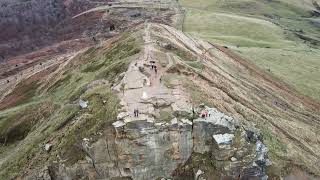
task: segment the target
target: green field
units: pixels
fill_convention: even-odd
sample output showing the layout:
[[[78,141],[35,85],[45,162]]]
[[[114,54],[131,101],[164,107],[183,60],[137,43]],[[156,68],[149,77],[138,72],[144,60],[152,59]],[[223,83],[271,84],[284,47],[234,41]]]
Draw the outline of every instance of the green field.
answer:
[[[311,23],[319,21],[320,17],[315,17],[311,13],[315,8],[311,0],[287,0],[273,1],[251,0],[202,0],[198,1],[188,0],[180,0],[180,4],[186,8],[186,17],[184,23],[183,30],[191,35],[205,39],[213,43],[227,46],[253,62],[258,66],[266,71],[288,83],[300,92],[317,100],[320,101],[320,29],[319,24]],[[296,33],[308,38],[310,39],[299,38]]]

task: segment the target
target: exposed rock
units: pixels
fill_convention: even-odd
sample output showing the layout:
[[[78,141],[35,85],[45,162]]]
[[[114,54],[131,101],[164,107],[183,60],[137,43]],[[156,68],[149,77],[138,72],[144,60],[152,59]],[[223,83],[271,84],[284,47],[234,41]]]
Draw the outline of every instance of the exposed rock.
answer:
[[[257,129],[253,127],[248,127],[247,129],[246,127],[246,132],[247,138],[250,142],[255,143],[262,138],[260,136],[260,131]]]
[[[221,134],[213,135],[214,142],[217,146],[217,148],[215,148],[216,146],[213,146],[212,150],[213,158],[214,156],[216,160],[226,160],[233,156],[235,151],[232,147],[234,136],[233,134],[229,134],[225,133],[227,134]]]
[[[79,103],[80,107],[83,109],[87,108],[88,106],[88,101],[85,101],[81,99],[80,98]]]
[[[237,158],[233,157],[232,156],[230,160],[233,162],[237,161]]]
[[[225,133],[227,134],[221,134],[213,135],[213,137],[215,141],[215,143],[217,143],[219,147],[220,148],[226,145],[231,145],[233,142],[234,135],[233,134],[229,134]]]
[[[198,180],[201,175],[205,173],[199,169],[195,174],[195,180]]]
[[[148,98],[147,92],[143,92],[141,99],[143,100],[147,100]]]
[[[203,103],[198,109],[191,108],[190,99],[184,95],[183,91],[176,87],[172,90],[162,86],[158,78],[164,71],[159,68],[158,74],[148,74],[148,69],[143,68],[143,63],[148,62],[152,56],[153,47],[148,45],[153,40],[148,36],[144,36],[146,46],[143,56],[133,60],[120,83],[113,88],[116,90],[125,87],[123,91],[118,93],[118,97],[121,99],[119,113],[112,125],[105,127],[103,135],[90,139],[83,139],[82,146],[86,158],[70,166],[66,166],[61,162],[53,168],[57,179],[76,179],[80,177],[87,179],[119,179],[123,178],[138,179],[147,179],[172,178],[174,171],[188,162],[193,157],[193,153],[199,155],[199,161],[191,162],[193,167],[191,174],[196,179],[206,179],[207,169],[199,166],[204,161],[210,161],[222,174],[235,177],[235,172],[254,172],[255,177],[265,177],[264,167],[268,165],[267,149],[259,139],[258,131],[244,129],[238,120],[223,113],[214,108],[206,107]],[[170,112],[169,118],[162,122],[158,117],[159,111],[168,108]],[[205,116],[194,119],[201,110],[205,112]],[[85,105],[81,108],[87,108],[88,102],[80,100]],[[133,109],[138,109],[139,113],[133,116]],[[184,36],[178,32],[177,36]],[[146,35],[150,32],[146,30]]]
[[[171,120],[171,125],[175,125],[179,123],[178,122],[177,118],[175,118]]]
[[[51,149],[53,145],[50,143],[45,144],[45,147],[44,147],[47,152],[49,152]]]
[[[187,119],[181,119],[182,123],[190,125],[194,124],[193,123]]]
[[[257,154],[256,159],[255,163],[256,162],[258,166],[262,167],[269,166],[271,165],[271,161],[269,160],[267,155],[268,151],[268,149],[261,141],[257,141],[256,144],[256,150]]]
[[[40,180],[52,180],[51,176],[50,176],[48,167],[46,167],[42,170],[41,170],[39,174],[37,179]]]
[[[227,116],[213,108],[207,108],[210,114],[210,117],[200,118],[197,119],[193,121],[194,124],[193,131],[195,142],[194,151],[196,152],[203,153],[208,152],[210,151],[212,147],[213,141],[213,135],[224,134],[230,134],[234,133],[234,132],[239,125],[238,121],[228,116]],[[206,142],[212,142],[211,144],[209,143],[209,144]],[[221,136],[217,136],[217,138],[219,137]]]
[[[117,120],[123,120],[130,115],[128,112],[120,112],[117,117]]]
[[[122,121],[117,121],[112,124],[115,128],[123,127],[126,123]]]

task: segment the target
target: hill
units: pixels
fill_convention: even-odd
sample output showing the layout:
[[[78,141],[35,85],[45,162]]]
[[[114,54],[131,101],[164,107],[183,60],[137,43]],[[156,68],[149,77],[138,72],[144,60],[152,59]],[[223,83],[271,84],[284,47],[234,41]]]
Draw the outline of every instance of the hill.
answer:
[[[276,77],[281,79],[295,88],[300,92],[319,101],[319,92],[320,88],[319,75],[319,59],[320,55],[319,46],[319,1],[289,1],[285,0],[275,1],[254,0],[238,1],[224,1],[220,0],[210,1],[202,0],[201,2],[188,0],[182,0],[181,3],[186,9],[186,18],[184,24],[184,31],[198,37],[203,38],[211,42],[226,46],[232,49],[242,56],[248,59],[262,69]]]
[[[0,82],[0,139],[3,144],[0,148],[0,179],[169,179],[237,179],[240,175],[241,179],[278,179],[283,178],[308,179],[319,179],[320,173],[319,133],[320,103],[300,93],[286,83],[240,55],[235,46],[222,46],[216,43],[192,36],[176,29],[181,25],[181,8],[176,2],[168,0],[159,5],[157,1],[131,2],[115,2],[111,5],[96,7],[79,14],[75,18],[86,16],[91,13],[102,12],[107,20],[122,20],[111,37],[94,40],[75,47],[65,42],[58,43],[71,49],[63,52],[55,52],[53,46],[16,57],[2,65],[4,70]],[[266,26],[274,27],[273,23],[246,17],[240,17],[245,20],[262,23]],[[18,63],[29,58],[34,63],[28,64]],[[234,16],[222,14],[228,18]],[[185,23],[189,23],[187,15]]]

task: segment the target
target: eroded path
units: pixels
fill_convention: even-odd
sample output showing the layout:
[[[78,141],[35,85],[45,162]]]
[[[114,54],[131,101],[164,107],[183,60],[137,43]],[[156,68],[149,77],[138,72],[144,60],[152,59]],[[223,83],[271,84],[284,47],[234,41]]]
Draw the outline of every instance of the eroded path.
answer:
[[[152,23],[145,23],[143,41],[144,39],[144,49],[142,55],[131,63],[121,83],[115,87],[119,92],[118,94],[121,100],[121,104],[124,106],[122,110],[123,112],[119,114],[120,118],[125,120],[123,123],[140,120],[145,120],[149,122],[155,122],[155,118],[159,117],[159,112],[162,107],[171,107],[173,111],[186,110],[191,108],[187,96],[183,95],[182,91],[178,89],[168,89],[163,83],[161,78],[172,64],[172,60],[170,56],[165,54],[168,64],[164,67],[160,65],[159,58],[154,54],[159,51],[155,46],[156,42],[150,35]],[[139,117],[134,117],[134,109],[139,109]],[[151,66],[151,63],[157,67],[157,73]],[[120,123],[119,126],[124,124]]]

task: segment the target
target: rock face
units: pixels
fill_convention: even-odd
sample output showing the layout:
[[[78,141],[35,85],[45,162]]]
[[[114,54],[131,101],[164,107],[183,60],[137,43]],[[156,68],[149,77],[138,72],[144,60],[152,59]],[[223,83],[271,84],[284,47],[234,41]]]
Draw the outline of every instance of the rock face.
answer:
[[[225,175],[237,177],[240,172],[243,176],[250,177],[255,177],[259,179],[266,179],[267,177],[264,172],[264,167],[271,164],[267,157],[267,148],[259,139],[255,142],[250,142],[246,135],[246,131],[241,127],[238,121],[219,112],[216,109],[204,107],[210,113],[210,117],[199,118],[192,122],[186,119],[173,119],[170,123],[166,122],[161,122],[155,123],[142,118],[138,120],[125,122],[122,120],[130,116],[124,113],[119,113],[118,120],[113,125],[114,129],[109,130],[105,134],[106,138],[100,138],[97,142],[90,144],[89,140],[84,140],[82,144],[84,150],[87,154],[87,160],[69,167],[62,165],[51,166],[50,172],[55,172],[53,179],[73,179],[79,177],[86,177],[90,179],[102,179],[119,178],[146,179],[171,178],[173,173],[179,166],[184,165],[193,153],[211,153],[217,166]],[[201,178],[204,179],[206,172],[201,172]]]
[[[191,154],[193,145],[192,136],[192,127],[188,124],[180,123],[176,123],[164,125],[155,125],[146,121],[135,121],[128,124],[122,128],[117,128],[116,146],[120,149],[118,156],[120,160],[120,164],[125,168],[130,169],[130,176],[134,179],[155,179],[161,177],[170,177],[171,172],[173,172],[179,164],[183,164],[187,161]]]
[[[215,161],[217,168],[222,170],[225,175],[238,177],[236,176],[240,174],[247,177],[258,177],[261,179],[267,178],[264,172],[264,167],[268,166],[271,163],[267,156],[268,149],[259,139],[259,135],[257,131],[250,130],[246,130],[242,127],[240,125],[239,121],[220,112],[213,108],[206,107],[205,110],[209,115],[206,117],[199,118],[194,121],[193,131],[194,147],[194,152],[203,154],[207,153],[211,154]]]

